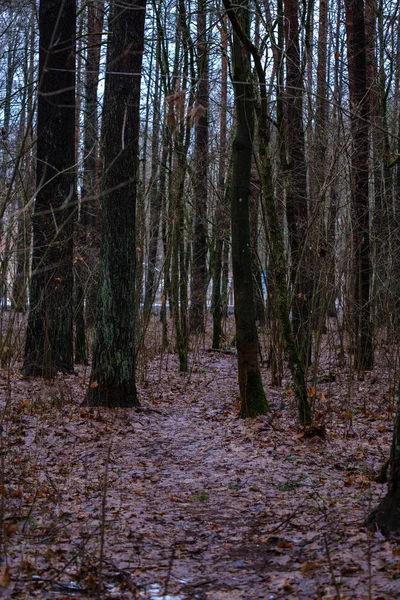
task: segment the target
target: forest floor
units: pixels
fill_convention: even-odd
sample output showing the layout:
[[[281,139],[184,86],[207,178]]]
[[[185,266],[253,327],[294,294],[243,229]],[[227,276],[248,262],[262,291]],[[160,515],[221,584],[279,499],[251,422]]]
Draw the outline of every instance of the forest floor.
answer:
[[[382,349],[379,366],[361,382],[336,365],[336,352],[325,349],[318,374],[321,382],[310,391],[327,436],[307,439],[296,423],[296,412],[289,377],[279,389],[270,385],[268,368],[262,367],[271,414],[251,420],[238,419],[236,353],[209,352],[207,339],[192,352],[190,374],[180,376],[174,354],[159,355],[150,348],[139,366],[139,387],[143,410],[111,410],[82,407],[90,370],[78,367],[76,375],[60,375],[51,383],[20,376],[18,357],[12,367],[0,370],[1,408],[2,412],[0,504],[2,565],[0,575],[0,598],[99,598],[163,600],[374,599],[400,598],[400,539],[386,539],[378,532],[368,531],[364,525],[366,516],[384,494],[387,486],[375,483],[374,478],[389,452],[394,405],[391,389],[393,374],[385,361],[394,351]]]

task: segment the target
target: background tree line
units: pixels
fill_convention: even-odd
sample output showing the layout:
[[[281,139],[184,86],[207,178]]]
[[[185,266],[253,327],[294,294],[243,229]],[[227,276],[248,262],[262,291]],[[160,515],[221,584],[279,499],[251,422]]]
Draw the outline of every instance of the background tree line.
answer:
[[[188,370],[190,344],[205,334],[211,308],[214,350],[225,346],[224,327],[230,304],[234,304],[241,412],[244,418],[269,411],[261,379],[258,326],[267,331],[267,353],[273,384],[281,385],[285,357],[288,361],[301,424],[311,426],[314,415],[308,380],[315,384],[323,344],[332,343],[331,357],[359,377],[373,368],[375,355],[390,344],[394,382],[398,380],[399,258],[400,254],[399,77],[399,3],[357,0],[308,2],[205,1],[89,1],[1,1],[1,89],[0,292],[5,314],[11,303],[13,319],[28,311],[23,373],[51,378],[58,371],[70,372],[93,355],[87,402],[109,406],[131,406],[139,403],[135,383],[135,358],[145,351],[145,333],[153,311],[161,314],[163,347],[174,344],[182,373]],[[3,361],[10,360],[10,327],[1,339]],[[234,282],[234,302],[228,300],[232,278]],[[88,346],[94,328],[93,349]]]

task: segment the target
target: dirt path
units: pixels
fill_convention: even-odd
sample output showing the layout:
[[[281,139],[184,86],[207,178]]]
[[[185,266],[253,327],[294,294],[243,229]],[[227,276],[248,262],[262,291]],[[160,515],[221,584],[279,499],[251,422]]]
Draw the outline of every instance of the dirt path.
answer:
[[[182,600],[246,600],[288,598],[400,598],[400,544],[385,541],[379,533],[369,534],[361,524],[383,490],[368,475],[381,461],[376,446],[376,427],[387,428],[386,440],[390,434],[390,421],[361,419],[353,424],[352,438],[343,439],[337,414],[328,426],[328,440],[304,440],[296,427],[293,400],[281,390],[268,389],[272,415],[248,421],[238,420],[235,408],[236,381],[234,356],[205,354],[188,378],[179,377],[173,364],[166,370],[150,372],[141,391],[145,411],[100,411],[80,407],[85,385],[80,378],[71,378],[43,388],[35,380],[15,382],[3,444],[7,444],[7,482],[5,498],[5,541],[10,581],[3,577],[3,593],[15,598],[96,597],[101,579],[101,597]]]

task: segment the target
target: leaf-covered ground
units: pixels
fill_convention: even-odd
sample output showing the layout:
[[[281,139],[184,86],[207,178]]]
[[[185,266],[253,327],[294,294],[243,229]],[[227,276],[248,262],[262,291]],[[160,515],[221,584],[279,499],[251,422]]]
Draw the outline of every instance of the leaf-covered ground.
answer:
[[[180,377],[174,355],[155,356],[140,367],[142,411],[82,408],[89,372],[79,368],[77,376],[60,376],[51,384],[21,377],[17,366],[0,371],[3,419],[1,442],[1,551],[0,596],[15,598],[110,598],[155,600],[318,599],[367,599],[400,598],[400,540],[387,540],[378,532],[368,532],[363,521],[387,488],[373,481],[389,450],[393,411],[389,377],[382,365],[362,381],[350,381],[344,370],[322,361],[319,384],[310,391],[327,437],[306,439],[296,424],[296,412],[289,378],[281,389],[268,386],[269,372],[264,368],[265,385],[271,409],[269,416],[243,421],[237,415],[236,355],[196,349],[191,358],[191,373]],[[335,381],[321,380],[322,374],[335,371]]]

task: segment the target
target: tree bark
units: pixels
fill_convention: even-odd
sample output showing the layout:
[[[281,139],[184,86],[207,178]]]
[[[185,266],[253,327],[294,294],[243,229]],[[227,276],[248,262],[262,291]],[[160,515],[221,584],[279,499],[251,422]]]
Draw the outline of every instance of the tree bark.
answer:
[[[225,187],[226,181],[227,135],[227,79],[228,75],[227,46],[228,40],[227,31],[226,16],[223,16],[220,29],[221,35],[221,45],[222,49],[221,62],[220,122],[219,139],[220,144],[219,149],[218,181],[217,194],[217,205],[215,211],[215,219],[214,232],[215,246],[213,256],[213,280],[212,297],[213,331],[212,347],[216,349],[220,349],[222,334],[222,318],[224,309],[222,292],[223,250],[227,243],[227,238],[229,238],[228,227],[229,220],[228,215],[227,196]]]
[[[135,208],[136,204],[141,70],[144,39],[145,0],[132,0],[120,3],[115,0],[111,5],[102,132],[102,144],[104,167],[102,183],[102,247],[92,373],[86,399],[89,405],[129,407],[139,405],[135,381],[135,257],[136,253],[135,236]]]
[[[255,321],[251,250],[250,245],[250,227],[249,204],[252,159],[254,140],[254,114],[255,102],[248,49],[243,46],[236,32],[233,38],[233,79],[236,113],[236,130],[233,145],[232,185],[231,190],[232,256],[235,308],[236,334],[238,357],[238,374],[241,403],[240,413],[242,417],[252,417],[268,412],[268,406],[262,383],[258,357],[259,345]],[[247,0],[240,0],[239,8],[235,13],[245,32],[249,30],[249,12]]]
[[[198,85],[195,107],[195,187],[194,233],[191,282],[191,303],[189,319],[191,333],[199,332],[204,333],[205,329],[205,317],[207,282],[207,223],[208,151],[208,105],[209,101],[208,64],[207,20],[206,4],[205,0],[198,0],[197,31],[197,45]]]
[[[99,146],[98,123],[98,103],[97,92],[99,76],[101,41],[103,32],[104,12],[103,4],[97,0],[91,0],[87,7],[87,40],[86,75],[84,91],[83,156],[83,174],[80,210],[80,219],[77,233],[78,251],[75,267],[75,301],[76,305],[75,328],[75,358],[77,363],[87,364],[86,326],[93,326],[95,319],[95,303],[98,272],[99,239],[98,222],[99,199],[98,194],[98,156]]]
[[[390,460],[390,475],[388,483],[388,490],[386,495],[368,517],[368,524],[372,527],[380,529],[383,534],[396,533],[400,533],[400,392],[398,391],[396,395],[397,404],[396,415],[394,421],[393,435],[392,442]]]
[[[364,0],[345,0],[350,102],[351,102],[351,131],[353,142],[353,150],[351,159],[352,193],[353,246],[355,259],[354,264],[355,275],[354,280],[354,319],[356,358],[356,365],[359,372],[372,369],[374,358],[373,354],[370,289],[371,271],[369,217],[369,170],[368,166],[369,152],[369,92],[367,84],[365,27],[364,14]]]
[[[39,12],[39,89],[37,127],[37,192],[33,220],[33,241],[32,278],[30,292],[30,304],[23,370],[24,375],[37,375],[51,378],[57,370],[73,372],[73,223],[76,210],[76,190],[74,166],[75,156],[75,40],[76,0],[41,0]]]
[[[289,300],[286,282],[287,268],[283,233],[275,203],[270,152],[270,133],[265,73],[257,50],[246,35],[230,4],[229,0],[223,0],[226,9],[236,35],[251,53],[255,64],[259,85],[261,100],[258,129],[258,137],[263,195],[263,202],[265,209],[265,220],[268,225],[271,249],[272,269],[275,275],[276,285],[277,305],[290,368],[294,383],[300,423],[308,426],[312,421],[312,415],[307,396],[307,383],[306,372],[293,333],[292,324],[290,320]],[[281,40],[284,35],[282,30]]]
[[[288,174],[286,196],[286,209],[291,256],[292,310],[292,318],[294,335],[304,364],[308,365],[311,351],[311,335],[310,312],[312,288],[310,274],[310,259],[307,247],[308,213],[307,171],[306,167],[303,119],[303,76],[301,67],[298,16],[298,4],[296,0],[285,0],[284,5],[286,53],[286,144],[288,156]]]

